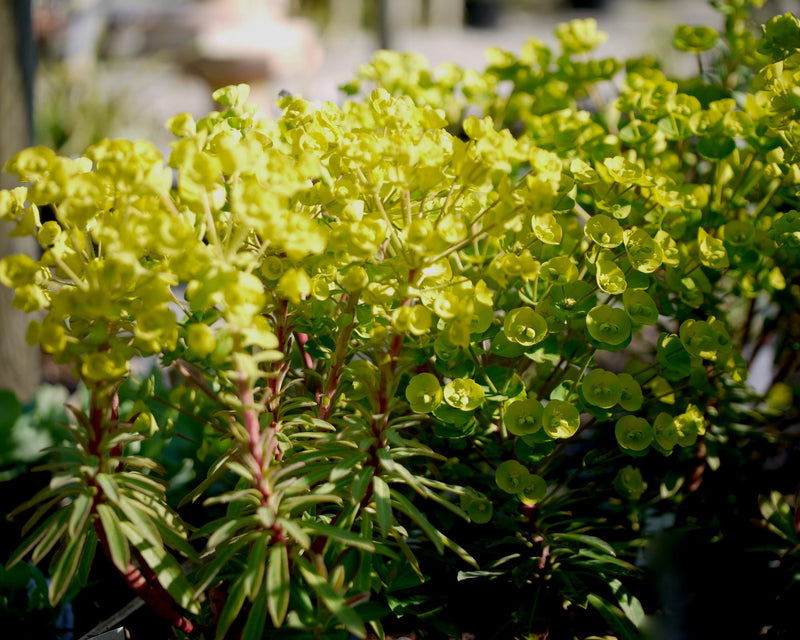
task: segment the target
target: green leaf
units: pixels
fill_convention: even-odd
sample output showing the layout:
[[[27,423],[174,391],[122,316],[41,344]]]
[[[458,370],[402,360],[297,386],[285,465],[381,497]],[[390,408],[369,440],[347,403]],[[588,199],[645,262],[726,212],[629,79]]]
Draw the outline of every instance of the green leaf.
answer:
[[[243,536],[221,547],[216,549],[213,559],[199,569],[195,587],[195,598],[200,596],[214,580],[223,568],[230,562],[232,557],[238,553],[241,548],[247,545],[250,541],[249,537]]]
[[[116,505],[129,521],[133,524],[144,539],[154,546],[162,546],[163,542],[159,532],[153,521],[133,499],[123,498],[117,501]]]
[[[130,552],[128,542],[123,533],[118,515],[110,505],[100,503],[97,507],[97,512],[100,518],[102,528],[108,545],[108,549],[111,555],[111,559],[114,564],[121,572],[126,573],[130,562]]]
[[[218,459],[214,463],[209,470],[207,477],[182,499],[178,505],[178,509],[187,504],[195,502],[207,489],[227,474],[229,470],[227,465],[232,455],[227,453]]]
[[[348,631],[360,638],[366,638],[366,631],[362,620],[353,608],[349,606],[343,597],[336,593],[329,583],[315,571],[308,561],[303,558],[298,558],[297,563],[303,578],[316,594],[328,610],[339,620],[343,623]]]
[[[290,580],[288,556],[288,551],[285,544],[277,544],[270,549],[266,580],[266,586],[263,591],[266,595],[269,613],[275,627],[280,627],[283,622],[289,607],[290,591]]]
[[[40,490],[32,497],[28,500],[24,502],[10,512],[7,516],[8,518],[12,518],[24,511],[38,504],[54,499],[58,500],[62,499],[64,488],[47,486]]]
[[[248,597],[252,602],[261,589],[262,582],[264,577],[269,537],[266,535],[261,535],[256,538],[252,544],[251,549],[243,572],[245,592]]]
[[[115,481],[108,474],[98,473],[95,477],[96,482],[104,494],[111,502],[116,504],[120,500],[119,490]]]
[[[51,579],[48,592],[50,603],[54,606],[61,601],[66,594],[78,570],[82,553],[86,544],[90,539],[86,531],[84,534],[70,541],[57,557],[51,575]]]
[[[275,522],[291,536],[303,549],[308,549],[311,545],[311,539],[299,522],[290,519],[278,518]]]
[[[374,473],[374,467],[370,466],[367,466],[358,471],[353,479],[351,486],[351,500],[357,504],[363,499]]]
[[[599,538],[593,536],[582,534],[559,533],[551,535],[552,541],[559,541],[563,540],[569,542],[576,542],[593,547],[611,556],[616,556],[616,552],[610,544]]]
[[[416,493],[425,498],[429,498],[432,496],[432,492],[420,481],[422,480],[412,473],[404,466],[392,460],[392,472],[397,476],[404,481],[406,485],[413,489]],[[387,450],[386,456],[388,459],[391,455]]]
[[[442,534],[442,541],[445,547],[446,547],[456,554],[459,558],[477,569],[480,565],[478,563],[467,550],[450,538]]]
[[[175,600],[181,607],[194,614],[200,614],[200,606],[195,598],[194,591],[176,560],[160,546],[152,545],[131,523],[121,520],[120,525],[126,538],[136,547],[145,562],[155,575],[159,583]]]
[[[215,636],[215,640],[223,640],[231,626],[241,611],[245,599],[246,593],[244,585],[244,575],[240,575],[228,590],[227,599],[217,622],[217,626]]]
[[[286,513],[293,513],[299,511],[307,511],[308,506],[328,502],[341,505],[342,501],[342,497],[334,494],[319,494],[311,493],[305,495],[294,497],[284,499],[281,504],[282,510]]]
[[[70,517],[68,524],[68,535],[73,540],[79,533],[83,531],[90,515],[92,503],[92,498],[87,494],[80,494],[73,502]]]
[[[41,518],[50,513],[54,506],[63,500],[65,496],[61,492],[57,492],[57,494],[45,503],[40,505],[27,521],[25,523],[20,533],[24,536],[38,523]],[[10,520],[12,516],[8,516]]]
[[[242,530],[246,528],[251,528],[257,524],[256,517],[250,516],[231,518],[221,518],[203,526],[194,533],[193,537],[200,538],[209,535],[207,542],[207,547],[211,549],[216,549],[222,542],[230,540]]]
[[[373,495],[375,500],[377,520],[381,531],[381,535],[386,539],[392,526],[392,515],[389,486],[382,478],[377,475],[373,477]]]
[[[87,530],[87,538],[82,552],[80,558],[79,565],[71,586],[66,595],[66,599],[72,599],[87,585],[92,568],[94,564],[98,544],[98,538],[93,527]]]
[[[332,483],[352,475],[353,469],[359,466],[367,457],[367,452],[362,453],[352,453],[335,465],[331,470],[329,478]]]
[[[408,563],[409,566],[420,579],[420,583],[425,581],[426,579],[419,565],[419,562],[415,555],[403,536],[396,531],[394,536],[396,541]],[[369,567],[369,563],[364,563],[368,565]]]
[[[608,565],[611,568],[622,569],[624,572],[635,573],[637,570],[635,566],[625,561],[609,555],[601,555],[586,549],[579,549],[578,555],[591,560],[598,564]]]
[[[69,515],[65,509],[54,513],[43,522],[16,550],[12,555],[5,567],[10,568],[16,564],[35,547],[42,545],[47,540],[51,547],[57,541],[58,537],[52,538],[53,534],[60,528],[65,529],[67,525],[65,521]]]
[[[791,508],[779,491],[773,491],[767,496],[762,496],[759,501],[760,510],[765,520],[772,524],[782,537],[792,542],[797,543],[798,539],[798,533],[795,526],[795,520],[791,512]]]
[[[588,594],[588,603],[607,621],[622,640],[641,640],[641,636],[632,623],[621,609],[602,598],[594,594]]]
[[[69,511],[65,509],[56,513],[54,518],[47,521],[52,523],[46,530],[45,534],[37,545],[31,556],[31,562],[35,565],[50,552],[57,542],[65,535],[68,524]]]
[[[263,587],[259,591],[248,614],[247,620],[241,636],[241,640],[261,640],[263,637],[266,623],[267,609],[267,588]]]
[[[160,519],[153,520],[165,545],[176,550],[194,562],[199,562],[199,556],[197,552],[187,540],[185,532],[181,531],[180,533],[175,530],[174,525],[165,523]]]
[[[362,549],[367,551],[374,552],[375,547],[372,541],[362,538],[359,534],[320,522],[308,520],[303,520],[300,524],[306,530],[318,535],[337,540],[348,546]]]
[[[166,483],[156,478],[151,477],[138,472],[131,472],[123,471],[114,474],[114,479],[120,489],[124,491],[126,490],[130,493],[137,493],[157,499],[162,499],[165,493],[166,487]]]
[[[628,591],[620,581],[615,579],[609,583],[614,592],[620,607],[630,621],[639,629],[645,620],[645,614],[642,606],[639,600]]]
[[[390,489],[391,496],[395,503],[396,508],[408,516],[422,529],[425,534],[434,544],[437,550],[441,554],[444,550],[444,535],[436,529],[420,511],[403,495],[394,489]]]

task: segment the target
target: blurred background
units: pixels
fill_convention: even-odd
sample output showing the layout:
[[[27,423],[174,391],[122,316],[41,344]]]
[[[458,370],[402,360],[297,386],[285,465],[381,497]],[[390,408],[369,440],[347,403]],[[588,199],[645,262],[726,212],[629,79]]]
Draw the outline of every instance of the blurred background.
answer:
[[[211,108],[210,89],[241,81],[253,85],[253,98],[269,110],[281,89],[315,100],[339,100],[338,88],[380,47],[419,52],[436,64],[447,61],[482,69],[484,48],[496,45],[515,52],[531,35],[552,43],[555,24],[577,17],[594,16],[611,37],[598,55],[626,56],[668,50],[673,28],[680,22],[718,26],[722,17],[704,0],[169,0],[3,0],[17,11],[31,4],[31,30],[38,61],[34,86],[34,140],[69,154],[78,153],[95,139],[107,136],[146,137],[166,147],[170,139],[162,126],[167,117],[186,110],[198,116]],[[797,0],[771,0],[764,8],[765,14],[797,9]],[[684,55],[677,59],[693,64]]]

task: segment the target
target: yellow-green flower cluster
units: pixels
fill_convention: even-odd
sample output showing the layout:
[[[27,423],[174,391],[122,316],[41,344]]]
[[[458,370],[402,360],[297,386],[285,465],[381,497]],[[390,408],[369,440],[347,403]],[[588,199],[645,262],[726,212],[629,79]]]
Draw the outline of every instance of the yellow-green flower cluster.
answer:
[[[167,162],[148,143],[105,140],[75,160],[39,147],[21,152],[6,167],[28,185],[0,193],[0,218],[14,224],[14,235],[35,235],[43,248],[41,259],[13,255],[0,262],[0,282],[15,289],[15,306],[39,314],[27,336],[93,384],[116,383],[125,376],[132,356],[158,354],[195,360],[213,376],[234,368],[254,380],[275,375],[271,364],[293,345],[292,331],[313,337],[303,361],[336,353],[334,383],[352,361],[368,362],[381,377],[395,360],[417,370],[391,378],[401,404],[450,435],[467,435],[480,425],[523,438],[568,438],[591,420],[614,421],[620,446],[638,454],[659,439],[655,418],[663,412],[677,420],[688,408],[674,386],[690,384],[708,394],[745,379],[746,367],[729,329],[725,296],[749,298],[787,288],[796,269],[800,216],[796,211],[799,55],[789,44],[800,30],[791,16],[767,24],[753,85],[704,93],[641,61],[629,61],[614,104],[592,111],[579,109],[579,100],[622,69],[617,61],[592,61],[587,54],[605,40],[591,20],[559,26],[560,54],[534,39],[517,55],[493,49],[483,76],[448,65],[431,70],[420,57],[383,52],[361,70],[352,90],[375,86],[367,95],[339,106],[284,96],[278,120],[259,118],[242,85],[214,93],[223,109],[196,121],[186,113],[167,123],[177,138]],[[699,54],[717,45],[718,33],[704,28],[680,28],[674,39],[679,49]],[[378,383],[364,384],[353,393],[387,407]],[[621,352],[621,367],[615,372],[598,363],[597,352]],[[333,382],[324,402],[340,400]]]

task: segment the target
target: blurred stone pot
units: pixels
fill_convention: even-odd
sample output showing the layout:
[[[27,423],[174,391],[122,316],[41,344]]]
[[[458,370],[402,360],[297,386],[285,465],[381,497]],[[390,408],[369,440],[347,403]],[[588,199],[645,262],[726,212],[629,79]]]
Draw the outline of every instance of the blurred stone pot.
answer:
[[[465,24],[470,27],[483,28],[491,28],[497,26],[504,7],[503,0],[465,0]]]

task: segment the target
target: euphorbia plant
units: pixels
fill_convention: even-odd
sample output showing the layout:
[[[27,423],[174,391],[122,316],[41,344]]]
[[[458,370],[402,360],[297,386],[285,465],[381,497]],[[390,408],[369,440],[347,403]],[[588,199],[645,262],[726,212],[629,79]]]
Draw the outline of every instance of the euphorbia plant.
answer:
[[[635,571],[606,543],[562,522],[555,529],[545,505],[567,499],[576,481],[556,471],[568,441],[594,443],[582,466],[612,466],[613,485],[631,502],[647,490],[637,462],[714,440],[719,407],[737,401],[748,372],[741,351],[750,338],[751,319],[737,320],[738,303],[783,289],[796,277],[797,215],[797,94],[800,24],[792,15],[774,18],[751,49],[735,39],[742,4],[732,1],[726,43],[735,62],[713,87],[729,93],[708,98],[708,77],[686,89],[640,61],[629,61],[618,99],[598,111],[580,110],[578,102],[624,67],[621,62],[586,57],[602,38],[590,20],[559,26],[560,54],[533,40],[519,58],[495,50],[485,74],[414,67],[427,79],[410,98],[383,55],[360,74],[380,86],[341,107],[285,96],[278,120],[259,119],[242,84],[213,94],[223,109],[197,121],[183,113],[167,123],[177,138],[167,163],[149,143],[105,140],[74,160],[40,147],[21,152],[5,166],[28,185],[0,193],[0,217],[41,242],[41,259],[13,255],[0,261],[0,282],[16,289],[15,305],[35,315],[27,339],[73,369],[90,392],[89,406],[73,408],[72,441],[54,449],[51,485],[21,507],[38,507],[27,527],[31,532],[10,561],[51,559],[50,597],[55,603],[88,573],[98,544],[137,594],[179,630],[209,637],[261,638],[271,628],[303,629],[320,638],[342,628],[363,638],[367,619],[378,631],[384,610],[364,603],[389,592],[404,564],[425,579],[424,547],[453,552],[464,570],[486,560],[486,548],[471,548],[452,521],[519,526],[498,548],[515,548],[478,576],[500,576],[516,557],[522,586],[541,580],[555,558],[584,558],[607,579],[607,594],[588,575],[560,583],[565,599],[609,615],[629,595],[617,579]],[[184,523],[167,499],[157,460],[136,454],[141,443],[166,428],[152,412],[153,385],[142,381],[135,397],[118,401],[134,358],[155,356],[173,370],[181,392],[162,399],[206,425],[202,453],[216,459],[184,501],[226,506],[224,516],[200,523]],[[675,34],[678,48],[699,53],[716,45],[716,32],[684,27]],[[743,68],[754,76],[749,93],[730,76]],[[470,101],[491,115],[462,117]],[[497,95],[503,80],[512,80],[511,94]],[[54,220],[39,217],[45,205],[54,211]]]

